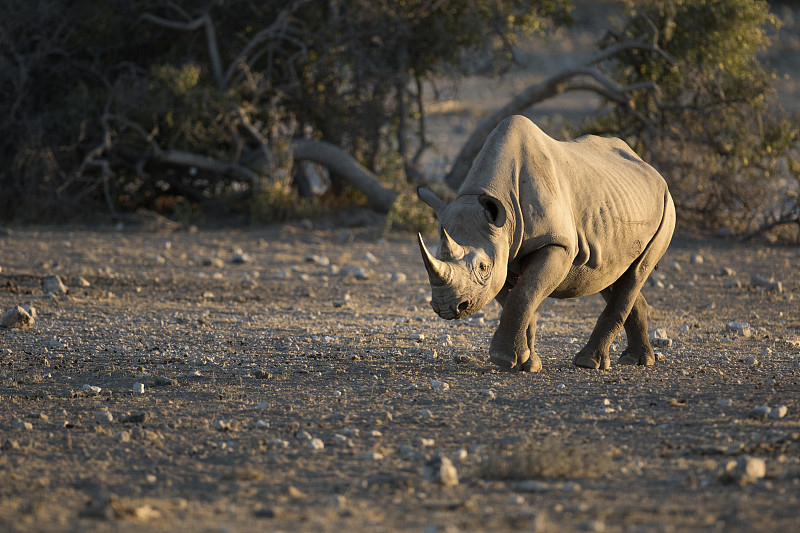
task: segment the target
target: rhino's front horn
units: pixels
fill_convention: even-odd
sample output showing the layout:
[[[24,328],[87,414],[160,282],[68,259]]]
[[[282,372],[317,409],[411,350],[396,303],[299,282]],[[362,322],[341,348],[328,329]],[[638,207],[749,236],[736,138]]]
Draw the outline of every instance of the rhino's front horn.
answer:
[[[444,228],[442,228],[443,235],[441,243],[440,254],[443,260],[458,260],[464,257],[464,253],[463,248],[458,243],[453,240]]]
[[[423,260],[428,274],[431,285],[445,285],[450,283],[452,279],[452,267],[444,262],[438,260],[432,256],[425,245],[421,235],[418,232],[418,241]]]

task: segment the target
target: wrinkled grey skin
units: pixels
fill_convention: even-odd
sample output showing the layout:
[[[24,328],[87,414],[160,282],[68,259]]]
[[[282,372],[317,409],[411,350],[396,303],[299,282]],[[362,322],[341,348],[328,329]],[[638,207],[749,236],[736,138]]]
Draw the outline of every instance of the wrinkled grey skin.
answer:
[[[420,188],[417,195],[435,211],[440,223],[441,244],[436,258],[430,254],[419,235],[420,248],[432,288],[432,308],[444,319],[462,318],[478,310],[495,297],[503,307],[500,323],[490,343],[489,356],[492,362],[508,370],[539,371],[542,363],[534,351],[535,311],[545,297],[568,298],[600,293],[607,303],[586,345],[574,357],[575,366],[606,369],[610,367],[609,346],[624,326],[629,344],[618,361],[622,364],[652,365],[656,361],[647,334],[647,303],[639,291],[671,241],[675,223],[675,208],[664,179],[619,139],[588,136],[564,142],[551,139],[526,118],[513,115],[497,126],[480,152],[455,201],[446,206],[429,188]]]

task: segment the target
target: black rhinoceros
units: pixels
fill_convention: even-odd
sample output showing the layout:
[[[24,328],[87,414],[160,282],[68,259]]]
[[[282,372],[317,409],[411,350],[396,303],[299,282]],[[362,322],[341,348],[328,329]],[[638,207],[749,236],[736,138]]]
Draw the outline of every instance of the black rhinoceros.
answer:
[[[575,366],[608,369],[610,344],[624,326],[629,344],[618,361],[623,364],[653,365],[655,359],[647,331],[647,303],[639,291],[670,243],[675,224],[675,208],[664,179],[621,139],[585,136],[566,142],[553,140],[524,116],[511,116],[498,125],[487,140],[453,202],[446,206],[429,188],[418,188],[418,196],[434,210],[439,221],[441,242],[437,258],[431,255],[419,234],[419,244],[432,289],[432,307],[441,318],[456,319],[474,313],[495,297],[503,307],[499,325],[488,349],[490,361],[509,370],[540,371],[542,363],[534,351],[537,308],[545,297],[570,298],[600,293],[607,303],[586,345],[574,357]]]

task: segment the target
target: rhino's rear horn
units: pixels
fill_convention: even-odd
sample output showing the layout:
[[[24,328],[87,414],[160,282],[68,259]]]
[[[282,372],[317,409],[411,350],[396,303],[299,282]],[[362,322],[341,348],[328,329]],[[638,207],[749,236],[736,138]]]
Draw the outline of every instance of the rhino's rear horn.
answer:
[[[446,263],[438,260],[430,253],[425,245],[421,235],[418,232],[418,242],[424,263],[432,286],[449,284],[452,279],[452,267]]]
[[[442,235],[440,251],[440,256],[443,260],[452,261],[461,259],[465,255],[462,247],[450,237],[445,228],[442,228]]]

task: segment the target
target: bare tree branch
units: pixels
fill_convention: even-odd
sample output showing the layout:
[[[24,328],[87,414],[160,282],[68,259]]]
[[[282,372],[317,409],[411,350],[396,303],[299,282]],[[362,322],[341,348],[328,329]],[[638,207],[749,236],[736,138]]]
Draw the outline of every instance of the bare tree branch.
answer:
[[[531,86],[514,96],[508,103],[482,119],[457,156],[445,180],[452,189],[457,190],[465,178],[475,157],[496,125],[509,115],[518,114],[538,103],[572,90],[591,90],[621,105],[633,113],[637,119],[644,120],[645,116],[632,109],[629,98],[624,95],[637,90],[650,90],[659,98],[658,88],[653,84],[647,83],[637,84],[626,87],[621,86],[591,66],[596,65],[626,50],[647,50],[658,53],[662,53],[656,45],[638,40],[621,42],[608,47],[588,61],[585,67],[562,72],[538,84]],[[573,78],[590,77],[599,85],[588,85],[584,83],[573,83]],[[648,128],[652,125],[646,121]]]

